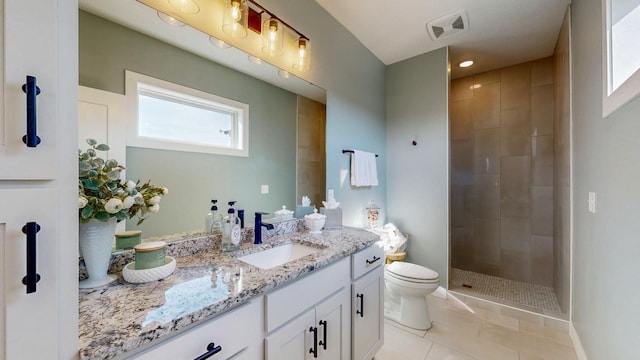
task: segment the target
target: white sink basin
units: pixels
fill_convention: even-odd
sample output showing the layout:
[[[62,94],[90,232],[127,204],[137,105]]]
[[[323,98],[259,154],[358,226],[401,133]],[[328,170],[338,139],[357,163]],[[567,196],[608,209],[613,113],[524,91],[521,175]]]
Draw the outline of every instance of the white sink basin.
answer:
[[[262,269],[269,269],[303,257],[321,250],[318,248],[296,243],[289,243],[291,244],[286,244],[255,253],[236,258],[246,263]]]

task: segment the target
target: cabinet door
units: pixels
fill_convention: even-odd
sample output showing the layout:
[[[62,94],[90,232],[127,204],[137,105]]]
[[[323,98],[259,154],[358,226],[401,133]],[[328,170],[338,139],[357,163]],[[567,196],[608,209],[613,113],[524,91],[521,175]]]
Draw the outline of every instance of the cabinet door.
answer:
[[[287,323],[281,328],[265,339],[266,349],[265,360],[296,360],[313,359],[313,355],[310,351],[313,346],[313,332],[310,330],[316,326],[314,309],[309,309],[293,320]]]
[[[57,219],[55,211],[50,211],[56,207],[56,195],[54,189],[0,189],[0,262],[4,265],[0,266],[0,325],[0,342],[4,342],[5,349],[0,354],[0,359],[45,359],[54,357],[57,352],[57,307],[58,303],[57,288]],[[36,253],[36,272],[42,277],[37,283],[35,292],[27,293],[26,286],[21,282],[27,273],[27,239],[21,228],[28,222],[36,222],[40,228],[36,235],[35,249]]]
[[[331,360],[343,359],[346,360],[350,359],[350,297],[350,293],[348,287],[344,288],[326,300],[316,306],[316,326],[318,330],[318,358],[322,359]]]
[[[353,309],[352,312],[352,351],[354,360],[372,359],[383,344],[383,320],[383,274],[381,268],[370,273],[356,281],[353,285],[352,292]]]
[[[14,0],[0,0],[0,5],[4,6],[4,16],[0,16],[0,44],[4,49],[4,55],[0,62],[4,69],[0,74],[3,85],[0,89],[0,125],[0,179],[7,180],[52,179],[56,177],[57,167],[57,119],[59,95],[57,64],[59,57],[58,25],[56,21],[57,1],[45,0],[36,1]],[[36,84],[41,93],[35,97],[36,133],[41,142],[35,147],[29,147],[22,141],[27,132],[27,97],[22,88],[27,75],[36,77]],[[76,96],[72,92],[66,96]]]

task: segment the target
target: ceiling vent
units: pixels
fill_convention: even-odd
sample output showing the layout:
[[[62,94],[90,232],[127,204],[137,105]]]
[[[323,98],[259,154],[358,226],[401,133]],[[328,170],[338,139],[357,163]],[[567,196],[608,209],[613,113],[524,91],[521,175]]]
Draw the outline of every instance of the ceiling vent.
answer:
[[[433,40],[441,40],[463,32],[468,29],[468,21],[466,11],[462,10],[453,14],[443,16],[428,22],[426,26],[429,34]]]

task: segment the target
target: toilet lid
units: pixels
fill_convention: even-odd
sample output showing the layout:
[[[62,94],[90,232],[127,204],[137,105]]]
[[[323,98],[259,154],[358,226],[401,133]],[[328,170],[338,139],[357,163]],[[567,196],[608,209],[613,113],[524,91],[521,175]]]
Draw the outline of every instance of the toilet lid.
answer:
[[[410,279],[421,280],[434,280],[439,278],[439,274],[437,272],[425,267],[415,264],[404,262],[395,261],[387,266],[387,271],[394,275],[398,277],[402,277]]]

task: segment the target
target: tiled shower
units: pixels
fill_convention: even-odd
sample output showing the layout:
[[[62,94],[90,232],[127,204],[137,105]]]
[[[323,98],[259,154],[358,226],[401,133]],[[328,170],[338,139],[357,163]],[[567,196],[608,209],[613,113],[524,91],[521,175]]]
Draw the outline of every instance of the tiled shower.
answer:
[[[539,60],[453,80],[451,84],[450,105],[451,192],[451,265],[453,269],[450,289],[461,285],[468,291],[474,291],[473,287],[484,288],[492,294],[506,282],[518,285],[504,291],[511,293],[521,291],[516,289],[530,288],[532,293],[550,293],[553,299],[552,311],[560,311],[554,289],[554,235],[554,122],[554,99],[556,57],[549,57]],[[489,285],[465,283],[466,279],[479,279],[476,275],[489,280]],[[522,294],[506,294],[505,298],[521,298]],[[526,305],[536,307],[541,302],[536,300]]]

